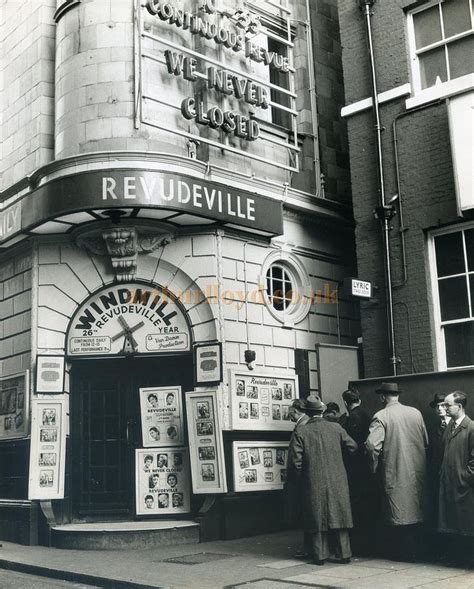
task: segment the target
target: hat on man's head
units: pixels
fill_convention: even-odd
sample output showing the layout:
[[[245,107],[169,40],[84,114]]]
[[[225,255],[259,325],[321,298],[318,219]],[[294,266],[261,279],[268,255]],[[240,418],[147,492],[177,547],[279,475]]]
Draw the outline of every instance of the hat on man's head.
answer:
[[[443,403],[445,399],[446,395],[445,393],[439,393],[439,392],[434,394],[433,400],[429,403],[430,407],[435,408],[439,403]]]
[[[378,394],[388,394],[397,395],[401,393],[402,391],[398,388],[398,383],[394,383],[382,382],[376,390],[375,392]]]
[[[309,413],[316,412],[322,412],[326,409],[326,405],[322,402],[318,396],[314,395],[311,395],[307,397],[305,410]]]

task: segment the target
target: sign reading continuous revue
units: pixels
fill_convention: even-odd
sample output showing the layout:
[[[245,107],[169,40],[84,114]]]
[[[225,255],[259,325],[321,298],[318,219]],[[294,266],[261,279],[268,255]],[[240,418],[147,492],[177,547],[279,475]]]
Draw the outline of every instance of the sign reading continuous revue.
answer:
[[[220,184],[171,173],[137,170],[86,172],[53,180],[27,195],[0,213],[0,243],[9,239],[20,231],[29,229],[40,222],[74,212],[118,207],[157,208],[177,213],[187,213],[223,223],[230,223],[274,235],[280,235],[283,231],[281,201]]]
[[[95,294],[81,306],[74,316],[68,336],[68,354],[74,356],[107,355],[116,355],[140,353],[154,353],[185,352],[190,350],[190,337],[189,330],[185,317],[176,301],[166,292],[161,289],[147,286],[139,283],[129,283],[118,285],[111,285]]]

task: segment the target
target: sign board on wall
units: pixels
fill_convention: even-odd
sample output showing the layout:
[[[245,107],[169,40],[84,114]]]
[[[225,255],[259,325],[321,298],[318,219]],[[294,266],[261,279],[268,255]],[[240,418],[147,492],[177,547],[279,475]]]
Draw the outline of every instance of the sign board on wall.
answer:
[[[227,492],[222,436],[217,404],[216,391],[211,390],[200,392],[186,392],[186,404],[193,490],[194,494],[207,493],[223,493]]]
[[[194,348],[194,356],[195,386],[208,386],[212,384],[219,384],[222,380],[222,345],[218,342],[208,344],[197,344]]]
[[[83,304],[74,315],[67,338],[67,353],[72,356],[119,355],[130,353],[150,354],[184,352],[190,351],[191,336],[185,316],[176,300],[163,289],[139,283],[110,285],[96,293]]]
[[[176,446],[182,445],[184,441],[181,388],[180,386],[170,386],[168,387],[158,387],[140,388],[139,392],[140,396],[141,418],[143,445],[145,447]]]
[[[66,423],[65,400],[57,398],[53,400],[39,399],[34,399],[32,403],[32,420],[28,499],[33,500],[59,499],[64,498],[65,451],[66,441]]]
[[[289,417],[289,407],[292,401],[298,397],[298,383],[296,375],[270,374],[261,374],[231,371],[229,379],[231,406],[232,430],[278,430],[291,431],[294,426]]]
[[[0,440],[5,440],[25,437],[28,435],[29,423],[29,371],[23,373],[0,378]]]
[[[152,449],[138,449],[135,454],[136,466],[136,514],[141,515],[158,515],[188,513],[190,509],[190,479],[188,453],[188,447],[174,448],[167,447],[158,450]]]
[[[65,372],[65,360],[64,356],[54,355],[37,355],[36,360],[36,375],[35,392],[38,394],[60,394],[64,393]]]
[[[287,473],[288,442],[258,441],[260,442],[233,441],[233,464],[234,488],[235,492],[278,490],[282,489],[286,481]]]

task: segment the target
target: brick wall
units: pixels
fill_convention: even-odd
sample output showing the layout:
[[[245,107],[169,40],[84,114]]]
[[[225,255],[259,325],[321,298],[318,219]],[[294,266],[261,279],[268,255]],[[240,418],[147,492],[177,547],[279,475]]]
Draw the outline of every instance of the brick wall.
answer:
[[[4,189],[53,159],[53,132],[55,29],[53,18],[56,0],[36,0],[32,3],[24,4],[14,0],[2,0],[0,16],[0,100],[2,104],[0,168],[0,190]]]
[[[380,105],[381,118],[386,198],[399,194],[403,207],[407,256],[407,283],[403,284],[399,214],[393,219],[391,236],[396,352],[401,361],[400,373],[431,371],[437,368],[435,356],[435,338],[429,267],[427,257],[427,230],[459,220],[457,216],[446,103],[435,104],[401,115],[406,112],[404,98]],[[361,278],[373,281],[377,288],[374,301],[360,304],[366,376],[377,376],[391,373],[388,359],[382,240],[379,222],[374,218],[373,211],[379,204],[373,114],[371,110],[362,112],[348,118],[348,126],[358,269]],[[405,36],[405,15],[402,2],[374,4],[372,21],[379,93],[409,82],[407,47]],[[346,98],[346,105],[370,97],[369,71],[364,22],[356,3],[344,0],[340,4],[340,16]],[[398,139],[400,186],[396,185],[393,133],[394,120]]]

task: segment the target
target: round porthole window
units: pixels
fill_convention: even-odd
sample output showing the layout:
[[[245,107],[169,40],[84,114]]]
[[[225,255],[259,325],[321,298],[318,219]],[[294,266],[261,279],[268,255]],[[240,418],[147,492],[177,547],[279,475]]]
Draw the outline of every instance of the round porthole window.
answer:
[[[297,257],[286,252],[273,252],[267,259],[263,266],[263,273],[261,283],[265,302],[271,314],[285,325],[289,326],[301,321],[307,316],[311,303],[309,278],[302,264]]]

